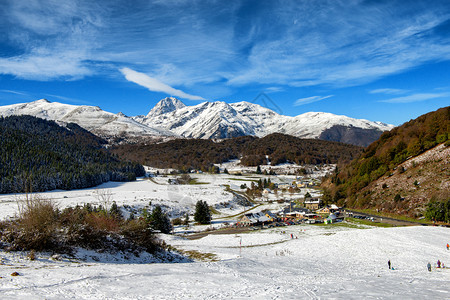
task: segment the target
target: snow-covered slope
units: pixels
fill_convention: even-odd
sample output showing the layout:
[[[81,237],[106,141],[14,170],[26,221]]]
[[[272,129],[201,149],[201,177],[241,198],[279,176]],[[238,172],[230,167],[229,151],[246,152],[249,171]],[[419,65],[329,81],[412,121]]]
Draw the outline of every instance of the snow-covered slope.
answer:
[[[390,125],[321,112],[310,112],[294,117],[281,115],[271,110],[249,102],[228,103],[219,101],[215,102],[206,102],[193,106],[187,106],[177,99],[172,97],[163,98],[147,115],[128,117],[121,113],[115,114],[101,110],[99,107],[69,105],[56,102],[50,102],[44,99],[28,103],[17,104],[0,107],[0,115],[4,116],[25,114],[52,120],[67,122],[73,122],[90,131],[103,137],[126,136],[130,137],[151,136],[180,136],[190,138],[215,138],[219,139],[250,135],[262,137],[272,133],[283,133],[303,138],[316,138],[366,146],[378,138],[382,132],[394,128]]]
[[[109,137],[122,135],[133,136],[169,136],[174,134],[164,129],[158,128],[152,128],[144,124],[137,122],[121,113],[115,114],[101,110],[99,107],[91,106],[80,106],[64,104],[56,102],[50,102],[44,98],[33,102],[27,103],[9,105],[0,107],[0,115],[4,117],[14,115],[30,115],[50,120],[60,121],[70,123],[75,123],[88,130],[96,134]]]
[[[199,138],[227,138],[245,135],[263,136],[276,132],[283,133],[303,138],[319,138],[356,144],[364,146],[377,139],[382,132],[393,128],[393,126],[378,122],[374,122],[321,112],[310,112],[294,117],[280,115],[273,111],[256,104],[245,102],[241,102],[229,104],[225,102],[206,102],[193,106],[186,106],[174,98],[164,98],[145,116],[134,117],[135,120],[152,127],[156,126],[164,128],[184,137]]]
[[[255,135],[252,124],[248,124],[243,116],[234,109],[230,104],[223,102],[206,102],[193,106],[185,106],[165,113],[155,114],[156,110],[152,109],[146,117],[140,119],[134,118],[149,126],[155,126],[164,128],[184,137],[195,138],[228,138],[245,135]],[[166,111],[160,106],[161,102],[154,108],[158,107],[158,111]],[[174,106],[169,104],[171,108]],[[163,101],[169,98],[161,100]]]
[[[167,97],[158,102],[152,110],[148,113],[147,117],[149,118],[167,113],[186,107],[186,105],[179,100],[173,97]]]

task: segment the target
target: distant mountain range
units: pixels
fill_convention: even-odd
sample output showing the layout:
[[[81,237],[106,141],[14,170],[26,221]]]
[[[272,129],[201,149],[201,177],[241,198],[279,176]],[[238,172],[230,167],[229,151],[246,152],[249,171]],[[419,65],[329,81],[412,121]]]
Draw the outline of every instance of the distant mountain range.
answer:
[[[311,138],[342,142],[362,146],[366,146],[377,139],[382,132],[392,129],[393,125],[320,112],[310,112],[293,117],[281,115],[259,105],[247,102],[230,103],[222,102],[204,102],[194,106],[187,106],[178,99],[171,97],[163,99],[146,115],[128,117],[121,113],[115,114],[101,110],[99,107],[71,105],[48,101],[44,99],[28,103],[0,106],[0,115],[4,116],[17,115],[30,115],[46,119],[64,122],[72,122],[102,137],[176,137],[214,139],[222,139],[249,135],[262,137],[272,133],[283,133],[302,138]]]

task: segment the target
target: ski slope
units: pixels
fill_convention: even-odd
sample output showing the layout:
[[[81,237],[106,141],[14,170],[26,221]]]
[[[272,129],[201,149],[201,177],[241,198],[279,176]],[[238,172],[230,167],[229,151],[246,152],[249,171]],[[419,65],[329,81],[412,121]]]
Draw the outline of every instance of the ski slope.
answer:
[[[29,261],[17,254],[0,252],[4,264],[0,266],[0,293],[3,299],[208,299],[383,299],[448,299],[450,294],[450,269],[435,269],[428,273],[426,265],[429,260],[433,265],[437,259],[446,262],[450,261],[450,253],[444,246],[450,235],[448,228],[434,227],[374,228],[366,229],[302,225],[285,228],[285,234],[279,229],[235,235],[211,235],[198,240],[190,241],[180,237],[166,236],[167,242],[180,249],[189,249],[216,254],[219,260],[212,262],[170,263],[156,263],[150,264],[100,261],[72,262],[67,260],[53,261],[44,256],[35,261]],[[395,270],[388,270],[387,263],[389,258]],[[21,275],[16,277],[9,276],[15,270]],[[290,233],[294,234],[299,239],[290,239]],[[242,250],[238,246],[242,240]]]

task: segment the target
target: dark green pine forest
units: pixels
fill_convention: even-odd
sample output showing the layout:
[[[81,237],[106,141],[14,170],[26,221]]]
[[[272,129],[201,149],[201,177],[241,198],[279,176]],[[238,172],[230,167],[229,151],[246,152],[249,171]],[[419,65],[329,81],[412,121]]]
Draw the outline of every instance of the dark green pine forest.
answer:
[[[75,124],[71,123],[63,127],[54,122],[30,116],[12,116],[7,118],[0,117],[0,193],[35,192],[58,189],[67,190],[92,187],[108,181],[130,181],[146,173],[140,164],[121,161],[101,147],[107,142]]]

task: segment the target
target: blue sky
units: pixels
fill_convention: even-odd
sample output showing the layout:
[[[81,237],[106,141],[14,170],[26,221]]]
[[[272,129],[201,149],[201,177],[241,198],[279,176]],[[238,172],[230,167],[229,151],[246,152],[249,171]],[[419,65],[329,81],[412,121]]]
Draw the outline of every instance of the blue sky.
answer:
[[[0,105],[32,101],[42,98],[61,103],[95,105],[115,113],[121,111],[128,115],[146,114],[162,97],[176,96],[189,106],[204,101],[248,101],[275,107],[284,115],[296,115],[310,111],[323,111],[398,125],[427,112],[450,105],[450,1],[359,1],[353,0],[305,1],[212,1],[202,0],[118,1],[2,0],[0,4]],[[254,100],[261,93],[267,95],[272,101]]]

